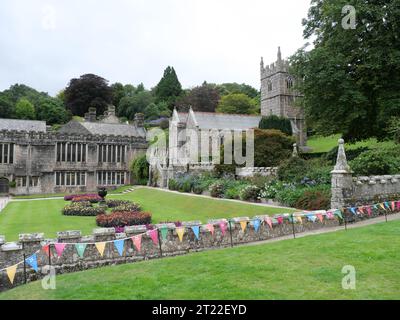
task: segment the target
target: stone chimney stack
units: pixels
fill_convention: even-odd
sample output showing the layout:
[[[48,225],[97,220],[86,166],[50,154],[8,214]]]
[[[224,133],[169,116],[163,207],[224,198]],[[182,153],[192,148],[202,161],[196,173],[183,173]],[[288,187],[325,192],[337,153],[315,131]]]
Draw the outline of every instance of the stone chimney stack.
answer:
[[[136,126],[136,127],[140,128],[144,127],[144,115],[141,113],[136,113],[135,116],[134,122]]]
[[[96,108],[93,107],[89,107],[89,108],[88,112],[84,114],[85,121],[90,122],[96,122]]]
[[[113,105],[109,105],[107,110],[104,112],[104,116],[114,116],[116,115],[115,110],[115,106]]]

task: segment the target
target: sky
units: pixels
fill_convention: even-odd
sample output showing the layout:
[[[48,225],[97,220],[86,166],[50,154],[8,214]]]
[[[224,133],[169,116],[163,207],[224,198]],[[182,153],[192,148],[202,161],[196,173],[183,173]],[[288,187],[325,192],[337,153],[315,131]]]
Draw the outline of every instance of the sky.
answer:
[[[118,82],[136,85],[142,82],[146,88],[154,87],[161,78],[164,70],[168,65],[173,66],[183,87],[188,88],[199,85],[205,81],[212,83],[237,82],[250,84],[256,88],[260,88],[259,69],[261,55],[267,64],[276,60],[277,46],[281,47],[283,57],[288,57],[304,44],[301,21],[307,14],[310,0],[83,0],[0,0],[0,91],[7,89],[11,84],[22,83],[44,92],[54,95],[67,86],[70,79],[76,78],[85,73],[94,73],[106,79],[111,83]]]

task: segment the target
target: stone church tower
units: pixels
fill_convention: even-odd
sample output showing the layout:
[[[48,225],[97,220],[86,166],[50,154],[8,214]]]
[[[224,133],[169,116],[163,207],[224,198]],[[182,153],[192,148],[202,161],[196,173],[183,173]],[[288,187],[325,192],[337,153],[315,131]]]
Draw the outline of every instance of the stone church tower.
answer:
[[[300,147],[305,147],[307,142],[307,137],[304,113],[300,108],[294,106],[294,102],[297,97],[301,97],[299,93],[293,90],[294,80],[292,76],[288,73],[289,69],[289,62],[282,59],[281,51],[279,46],[276,62],[266,66],[264,66],[263,58],[261,58],[260,68],[261,80],[261,115],[264,116],[275,115],[287,118],[291,120],[293,134],[297,137],[297,142]]]

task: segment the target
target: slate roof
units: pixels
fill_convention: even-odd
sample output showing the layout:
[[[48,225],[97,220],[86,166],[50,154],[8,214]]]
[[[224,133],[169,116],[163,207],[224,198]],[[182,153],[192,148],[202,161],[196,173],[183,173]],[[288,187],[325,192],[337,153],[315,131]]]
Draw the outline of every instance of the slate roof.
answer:
[[[44,121],[26,120],[8,119],[0,118],[0,130],[8,130],[27,131],[42,132],[46,132],[46,122]]]
[[[226,129],[235,130],[244,130],[252,128],[258,128],[259,123],[261,119],[261,116],[254,115],[232,114],[215,113],[207,112],[195,112],[194,113],[196,121],[200,129],[217,129],[222,130]],[[182,113],[179,114],[180,119],[184,118]]]
[[[115,124],[96,122],[83,122],[71,121],[64,126],[58,131],[64,133],[77,133],[82,134],[103,135],[127,136],[131,137],[145,137],[146,135],[144,128],[138,128],[134,125],[122,124]]]

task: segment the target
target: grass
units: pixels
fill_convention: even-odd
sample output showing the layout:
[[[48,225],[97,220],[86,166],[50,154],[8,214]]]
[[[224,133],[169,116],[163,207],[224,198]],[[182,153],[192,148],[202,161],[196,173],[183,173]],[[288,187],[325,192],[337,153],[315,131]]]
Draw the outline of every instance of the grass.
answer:
[[[141,204],[143,210],[153,213],[153,223],[169,221],[177,221],[200,220],[204,222],[212,218],[224,218],[242,216],[253,216],[259,214],[272,214],[286,212],[291,210],[245,204],[213,199],[187,196],[154,189],[140,188],[133,192],[122,195],[110,195],[111,198],[132,200]],[[57,231],[76,230],[81,230],[83,234],[91,234],[93,229],[96,228],[95,217],[87,217],[65,216],[61,215],[61,210],[66,203],[63,199],[45,199],[41,200],[31,200],[10,202],[7,206],[0,214],[0,234],[5,235],[7,241],[13,241],[17,240],[20,233],[27,233],[44,232],[46,237],[54,238]]]
[[[339,133],[338,135],[334,135],[326,137],[318,136],[314,136],[309,138],[307,145],[312,148],[312,153],[327,152],[338,145],[338,140],[341,136]],[[362,147],[368,147],[372,149],[377,148],[386,147],[391,147],[396,144],[392,141],[387,141],[379,142],[374,138],[366,140],[350,144],[351,143],[346,143],[345,148],[349,150],[354,149]]]
[[[400,220],[355,229],[253,246],[249,246],[209,251],[182,256],[102,268],[57,276],[56,290],[42,290],[40,281],[28,284],[0,294],[0,299],[151,299],[385,299],[400,299],[400,274],[398,270],[400,238]],[[343,276],[342,268],[347,265],[354,266],[356,271],[356,290],[344,290],[341,285]]]

